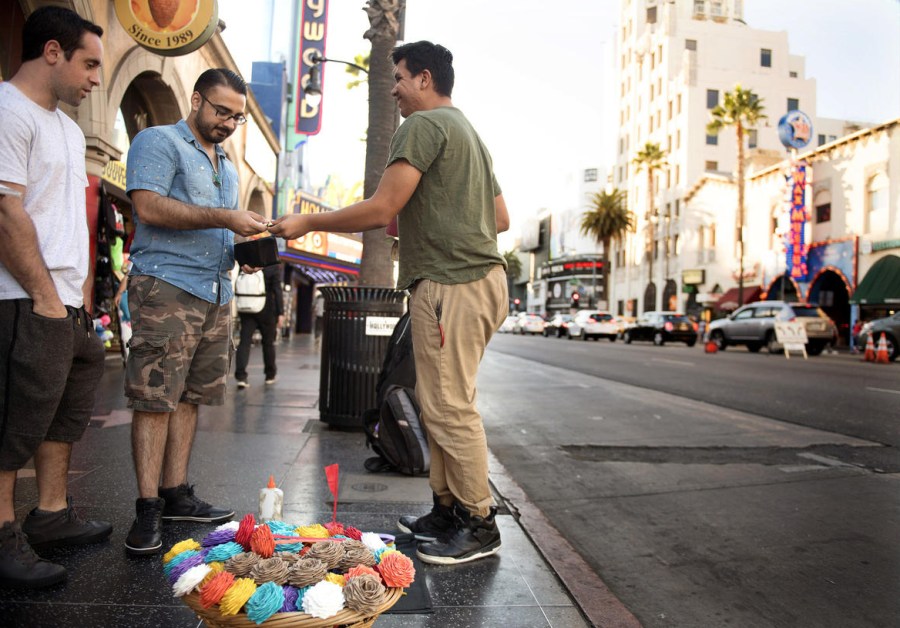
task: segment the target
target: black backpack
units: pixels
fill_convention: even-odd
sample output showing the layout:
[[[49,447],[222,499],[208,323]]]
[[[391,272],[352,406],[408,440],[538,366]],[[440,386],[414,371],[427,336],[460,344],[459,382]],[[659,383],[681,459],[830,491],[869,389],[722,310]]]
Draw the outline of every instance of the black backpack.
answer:
[[[371,472],[394,471],[414,476],[427,475],[430,468],[430,455],[426,431],[420,420],[420,409],[415,397],[415,370],[409,314],[405,313],[398,322],[390,339],[376,386],[376,407],[363,412],[363,423],[367,444],[378,455],[365,461],[365,468]]]

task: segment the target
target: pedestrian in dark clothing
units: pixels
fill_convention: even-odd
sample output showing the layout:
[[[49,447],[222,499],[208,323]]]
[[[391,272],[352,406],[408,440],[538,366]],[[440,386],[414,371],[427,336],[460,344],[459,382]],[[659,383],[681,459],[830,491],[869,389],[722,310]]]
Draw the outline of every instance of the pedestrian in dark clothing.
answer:
[[[249,387],[247,369],[253,335],[257,328],[261,332],[265,375],[265,384],[272,385],[277,381],[276,349],[275,344],[284,319],[284,306],[282,282],[284,268],[280,264],[267,267],[262,271],[265,277],[266,295],[265,305],[259,313],[240,313],[241,330],[240,335],[240,343],[237,350],[235,375],[239,389]]]

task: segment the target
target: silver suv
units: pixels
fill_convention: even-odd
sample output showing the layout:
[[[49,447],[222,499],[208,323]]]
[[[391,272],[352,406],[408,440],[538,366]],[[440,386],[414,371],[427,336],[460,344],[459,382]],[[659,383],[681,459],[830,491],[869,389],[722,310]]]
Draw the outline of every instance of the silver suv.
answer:
[[[761,301],[743,306],[726,318],[712,321],[708,329],[709,338],[722,350],[731,345],[745,345],[750,352],[757,352],[765,345],[770,353],[780,352],[783,348],[776,342],[775,321],[801,321],[805,325],[807,337],[806,351],[810,355],[818,355],[831,343],[836,333],[836,328],[830,319],[817,305],[802,303],[789,303],[782,301]]]

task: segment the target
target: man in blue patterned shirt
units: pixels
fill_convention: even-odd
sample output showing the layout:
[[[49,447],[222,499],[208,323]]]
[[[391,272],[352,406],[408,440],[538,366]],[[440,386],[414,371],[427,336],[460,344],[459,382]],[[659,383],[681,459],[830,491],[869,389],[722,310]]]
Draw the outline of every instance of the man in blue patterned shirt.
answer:
[[[125,391],[133,411],[132,442],[139,497],[136,501],[136,517],[125,543],[128,553],[138,555],[157,553],[161,547],[161,523],[165,520],[184,520],[214,523],[230,520],[234,512],[213,506],[195,496],[186,476],[197,422],[198,405],[222,405],[232,348],[230,302],[233,295],[230,273],[234,265],[234,235],[251,236],[266,230],[266,219],[255,213],[238,209],[239,176],[220,144],[245,122],[246,84],[240,76],[224,68],[204,71],[195,84],[188,117],[174,125],[148,128],[137,135],[130,147],[127,168],[127,191],[134,205],[136,231],[132,245],[129,299],[133,330],[126,370]]]

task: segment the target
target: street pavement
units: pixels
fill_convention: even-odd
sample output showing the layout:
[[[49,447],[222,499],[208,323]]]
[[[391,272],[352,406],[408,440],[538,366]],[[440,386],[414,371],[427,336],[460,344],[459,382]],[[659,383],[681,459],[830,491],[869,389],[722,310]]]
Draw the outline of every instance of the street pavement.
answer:
[[[275,386],[264,386],[260,348],[252,348],[249,390],[237,390],[232,379],[224,407],[201,409],[189,476],[200,497],[235,509],[238,517],[257,511],[258,492],[272,473],[284,493],[284,520],[300,524],[331,521],[332,503],[322,467],[336,463],[341,466],[337,519],[366,531],[394,533],[398,515],[426,513],[433,505],[427,479],[365,472],[363,463],[371,454],[360,431],[333,430],[318,420],[319,355],[310,337],[303,335],[278,344],[279,379]],[[115,529],[109,542],[87,547],[54,550],[46,555],[69,569],[68,583],[42,591],[3,590],[0,599],[0,625],[7,627],[196,627],[200,621],[173,595],[162,571],[161,556],[139,559],[126,557],[123,543],[134,514],[135,484],[131,461],[130,418],[122,392],[123,368],[117,356],[109,355],[93,418],[83,440],[75,447],[70,472],[70,493],[83,516],[111,521]],[[534,513],[518,487],[494,459],[491,470],[504,490],[512,494],[542,536],[534,540],[520,523],[521,516],[499,491],[496,496],[500,509],[498,520],[504,546],[498,555],[460,566],[422,566],[416,577],[429,596],[431,608],[407,614],[383,614],[375,624],[383,628],[447,626],[574,627],[591,625],[638,626],[628,611],[611,596],[573,548]],[[577,580],[570,586],[580,598],[606,601],[590,620],[542,554],[541,545],[553,552],[553,561],[563,561]],[[21,521],[37,500],[33,467],[21,470],[17,482],[17,516]],[[183,539],[205,535],[213,526],[189,523],[164,525],[164,550]]]

